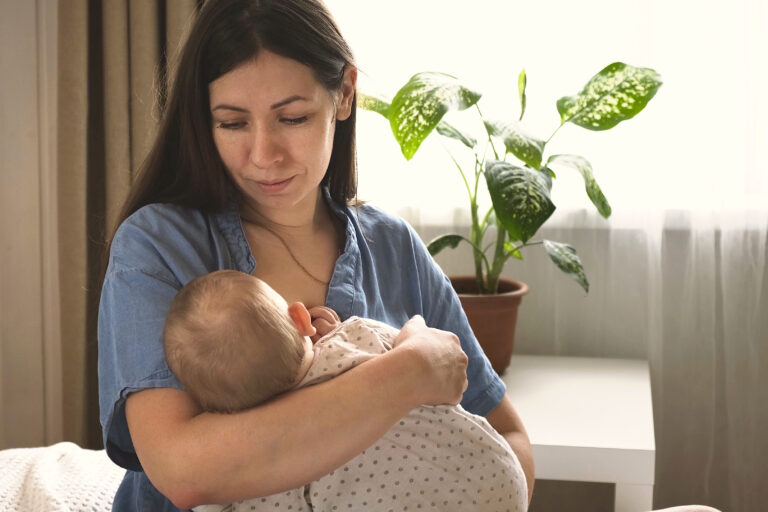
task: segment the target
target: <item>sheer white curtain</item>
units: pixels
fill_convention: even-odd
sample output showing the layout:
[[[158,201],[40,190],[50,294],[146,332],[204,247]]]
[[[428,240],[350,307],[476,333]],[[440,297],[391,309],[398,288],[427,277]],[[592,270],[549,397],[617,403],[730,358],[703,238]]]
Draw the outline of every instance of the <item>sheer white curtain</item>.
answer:
[[[763,147],[768,139],[768,36],[758,28],[768,19],[768,5],[761,0],[735,0],[731,2],[646,0],[508,1],[392,0],[364,7],[354,0],[326,0],[354,50],[363,73],[361,88],[390,96],[415,72],[428,70],[452,73],[483,93],[483,114],[502,118],[518,116],[516,76],[524,66],[528,75],[528,126],[545,139],[559,124],[555,100],[576,93],[591,76],[613,60],[658,70],[665,83],[643,113],[608,132],[589,132],[574,126],[563,127],[547,148],[547,154],[567,152],[586,156],[615,213],[608,221],[593,212],[578,176],[560,172],[553,193],[558,210],[539,235],[576,246],[592,285],[589,296],[554,267],[537,247],[526,253],[526,261],[509,263],[504,274],[528,282],[532,289],[522,306],[516,351],[526,353],[648,358],[651,365],[657,448],[655,507],[698,502],[737,512],[763,510],[768,502],[768,360],[768,173]],[[426,240],[449,229],[467,230],[466,193],[438,138],[429,139],[409,164],[400,155],[385,121],[374,113],[359,113],[360,196],[410,220]],[[460,248],[437,257],[447,274],[469,273],[469,250]],[[453,118],[460,123],[467,117],[462,113]]]

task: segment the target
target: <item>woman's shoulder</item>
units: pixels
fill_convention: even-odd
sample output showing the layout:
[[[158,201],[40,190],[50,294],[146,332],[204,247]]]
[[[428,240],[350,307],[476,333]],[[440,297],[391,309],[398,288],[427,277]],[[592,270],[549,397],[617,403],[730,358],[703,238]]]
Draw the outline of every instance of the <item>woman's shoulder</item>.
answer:
[[[414,236],[414,230],[403,218],[385,211],[378,207],[367,203],[354,207],[348,207],[351,212],[351,217],[357,221],[365,234],[379,238],[390,238],[394,237],[399,239],[408,240]]]
[[[151,234],[160,231],[164,232],[185,230],[204,223],[206,215],[201,210],[168,203],[153,203],[141,207],[123,221],[115,234],[115,238],[135,235],[139,233]]]
[[[215,248],[212,242],[217,237],[214,231],[220,231],[213,220],[221,214],[210,214],[197,209],[166,203],[154,203],[142,207],[125,219],[118,228],[113,238],[110,253],[110,262],[113,267],[124,267],[142,269],[166,268],[173,265],[176,260],[191,258],[194,255],[208,259],[206,254],[212,252]]]

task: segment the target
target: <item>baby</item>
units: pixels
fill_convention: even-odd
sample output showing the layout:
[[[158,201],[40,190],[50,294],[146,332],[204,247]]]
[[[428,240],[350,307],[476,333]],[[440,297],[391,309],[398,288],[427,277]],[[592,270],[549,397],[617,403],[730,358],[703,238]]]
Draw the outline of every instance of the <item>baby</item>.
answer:
[[[249,408],[287,390],[320,383],[389,350],[399,330],[375,320],[352,317],[342,323],[330,308],[308,308],[297,302],[290,305],[265,282],[245,273],[225,270],[198,277],[183,288],[171,304],[164,331],[165,351],[169,366],[185,388],[206,411],[233,412]],[[195,511],[282,510],[312,511],[325,510],[381,511],[398,510],[525,511],[527,507],[527,488],[522,468],[506,441],[481,417],[467,412],[460,406],[420,406],[404,417],[378,441],[345,465],[309,485],[280,494],[227,505],[197,507]]]

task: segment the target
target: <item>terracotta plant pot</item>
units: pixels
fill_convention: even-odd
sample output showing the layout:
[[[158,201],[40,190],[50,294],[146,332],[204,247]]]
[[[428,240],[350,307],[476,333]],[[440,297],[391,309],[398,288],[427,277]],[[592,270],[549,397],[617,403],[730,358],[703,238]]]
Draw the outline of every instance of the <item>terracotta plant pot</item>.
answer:
[[[499,282],[499,293],[487,295],[478,294],[475,276],[458,276],[450,278],[454,289],[458,295],[471,327],[485,353],[489,359],[494,370],[500,375],[504,372],[509,365],[513,349],[518,308],[524,295],[529,291],[527,284],[518,281],[502,278]]]

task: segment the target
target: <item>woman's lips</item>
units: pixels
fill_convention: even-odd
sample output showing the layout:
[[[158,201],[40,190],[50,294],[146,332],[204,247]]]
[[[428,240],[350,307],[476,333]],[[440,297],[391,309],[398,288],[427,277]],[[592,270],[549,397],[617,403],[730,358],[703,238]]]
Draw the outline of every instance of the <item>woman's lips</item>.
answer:
[[[256,183],[260,190],[265,193],[276,193],[280,192],[286,188],[292,181],[293,177],[284,180],[272,181],[257,181]]]

